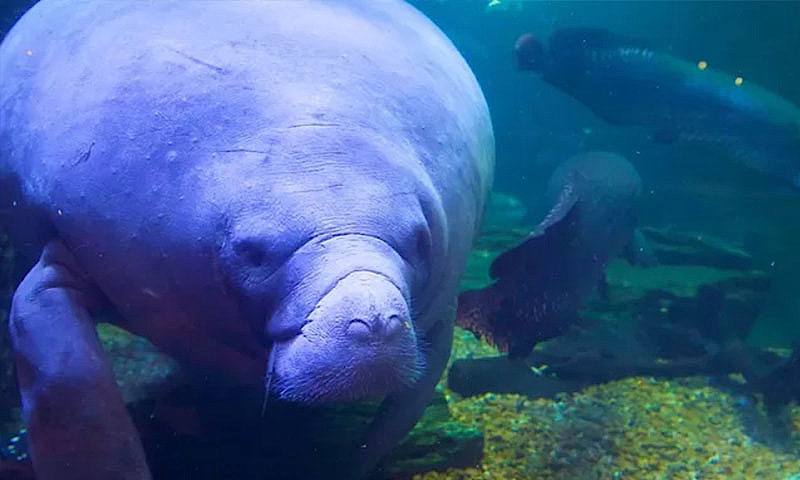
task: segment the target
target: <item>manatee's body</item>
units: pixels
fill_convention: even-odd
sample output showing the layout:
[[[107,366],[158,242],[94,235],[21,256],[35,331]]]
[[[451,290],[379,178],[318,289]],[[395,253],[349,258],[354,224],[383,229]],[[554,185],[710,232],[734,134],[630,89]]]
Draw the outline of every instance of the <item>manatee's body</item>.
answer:
[[[497,257],[491,266],[490,273],[495,282],[484,289],[464,292],[459,299],[458,324],[474,332],[513,356],[526,356],[535,344],[563,333],[576,313],[583,297],[599,284],[607,262],[622,250],[631,239],[635,223],[635,205],[641,189],[641,180],[633,166],[624,157],[606,152],[591,152],[572,157],[559,166],[549,180],[547,196],[552,209],[524,242]]]
[[[480,218],[493,167],[493,138],[486,103],[468,66],[444,35],[415,9],[398,2],[135,2],[79,2],[45,0],[25,14],[0,47],[0,173],[2,213],[29,268],[46,246],[44,255],[17,291],[11,321],[17,354],[33,364],[52,362],[53,374],[22,380],[24,410],[31,425],[34,462],[42,478],[51,478],[63,459],[47,453],[57,435],[35,421],[37,409],[48,400],[36,397],[36,384],[68,383],[70,371],[99,371],[89,330],[69,331],[77,316],[96,307],[86,294],[59,300],[59,321],[43,321],[42,284],[92,293],[119,312],[122,326],[146,337],[187,364],[216,370],[241,382],[260,382],[266,372],[278,397],[298,401],[344,400],[388,392],[385,410],[364,442],[363,463],[370,463],[415,423],[446,362],[458,279]],[[87,346],[76,366],[58,362],[58,345],[42,351],[40,329],[61,330],[67,356],[73,345]],[[72,454],[72,464],[106,462],[119,471],[122,461],[87,459],[94,445]],[[100,395],[87,386],[81,396]],[[69,265],[65,272],[46,267]]]
[[[599,28],[563,28],[553,32],[545,49],[529,34],[521,36],[516,45],[518,67],[541,72],[542,79],[580,101],[604,120],[616,125],[636,125],[652,128],[655,141],[666,142],[676,140],[715,147],[738,159],[748,166],[781,179],[800,189],[800,109],[790,101],[735,75],[716,70],[703,62],[690,62],[648,45],[640,40],[626,37]]]

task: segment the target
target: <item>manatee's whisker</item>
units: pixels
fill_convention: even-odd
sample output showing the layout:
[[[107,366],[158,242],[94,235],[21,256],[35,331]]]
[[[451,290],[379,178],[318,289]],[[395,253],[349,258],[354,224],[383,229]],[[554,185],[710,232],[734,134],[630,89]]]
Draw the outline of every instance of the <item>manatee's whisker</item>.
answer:
[[[270,347],[264,381],[264,394],[262,403],[261,416],[263,418],[265,414],[267,402],[269,397],[271,383],[273,378],[275,358],[275,353],[276,349],[274,344]]]

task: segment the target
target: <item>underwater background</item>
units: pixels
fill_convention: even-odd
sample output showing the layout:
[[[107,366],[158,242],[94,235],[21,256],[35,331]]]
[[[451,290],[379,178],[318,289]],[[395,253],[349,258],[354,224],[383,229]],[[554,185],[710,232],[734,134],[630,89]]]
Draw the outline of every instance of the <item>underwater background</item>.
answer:
[[[647,128],[611,126],[575,99],[514,65],[514,43],[526,31],[541,39],[566,26],[598,27],[643,40],[690,62],[700,62],[765,88],[800,106],[800,1],[612,2],[489,0],[425,0],[410,2],[434,21],[451,39],[474,71],[490,107],[496,142],[495,195],[462,285],[474,289],[489,283],[486,271],[494,257],[523,238],[548,212],[543,193],[555,166],[579,152],[612,151],[630,159],[642,177],[643,191],[638,207],[638,225],[660,264],[643,268],[618,257],[607,266],[604,293],[586,298],[577,330],[537,348],[529,368],[498,370],[490,363],[455,362],[497,357],[496,349],[458,328],[450,366],[423,421],[376,474],[374,478],[463,479],[800,479],[800,360],[791,351],[800,334],[800,193],[779,181],[748,168],[716,149],[654,142]],[[250,478],[264,466],[242,466],[236,459],[259,450],[237,451],[240,431],[209,445],[180,440],[158,442],[147,453],[161,465],[162,478]],[[112,353],[115,371],[137,417],[149,416],[146,385],[170,376],[176,367],[146,343],[109,326],[102,326],[103,343]],[[0,328],[0,438],[18,446],[19,413],[4,325]],[[231,399],[194,393],[184,395],[205,403],[210,417],[236,420]],[[0,5],[0,34],[4,34],[34,1],[4,0]],[[0,321],[5,322],[10,291],[10,260],[0,264],[3,296]],[[366,414],[358,409],[342,413],[333,423],[359,422]],[[188,459],[189,464],[217,463],[187,471],[172,468]],[[9,257],[13,252],[0,231],[0,250]],[[315,417],[310,417],[308,429],[324,437]],[[1,459],[14,457],[13,448],[4,447]],[[0,470],[0,479],[21,478]],[[322,458],[312,471],[325,471]]]
[[[658,226],[673,225],[720,236],[747,246],[761,266],[769,266],[776,280],[772,297],[761,315],[751,340],[765,343],[784,342],[800,329],[799,277],[800,257],[795,246],[800,245],[800,198],[789,189],[712,150],[655,144],[642,129],[610,126],[578,102],[536,78],[517,71],[513,58],[513,44],[522,33],[530,32],[542,39],[560,27],[585,26],[599,27],[644,40],[689,61],[707,61],[711,66],[759,84],[796,104],[800,103],[800,65],[794,52],[800,47],[800,3],[791,1],[578,2],[502,1],[490,7],[487,2],[421,1],[413,2],[442,28],[465,56],[479,81],[490,108],[495,131],[497,158],[495,191],[508,192],[526,203],[535,218],[542,218],[535,202],[540,201],[542,188],[556,164],[578,151],[608,150],[620,153],[633,162],[643,179],[645,191],[639,211],[642,224]]]

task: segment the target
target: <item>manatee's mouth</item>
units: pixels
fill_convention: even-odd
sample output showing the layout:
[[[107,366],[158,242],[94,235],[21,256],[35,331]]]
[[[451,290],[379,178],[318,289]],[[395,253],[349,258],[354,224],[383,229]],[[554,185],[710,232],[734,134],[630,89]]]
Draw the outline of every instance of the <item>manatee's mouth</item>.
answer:
[[[272,392],[287,400],[305,402],[352,400],[369,396],[382,395],[411,384],[418,379],[424,367],[417,336],[406,299],[398,286],[383,274],[361,270],[350,273],[340,280],[323,296],[303,322],[299,332],[290,338],[276,338],[271,346],[272,368],[268,368]]]
[[[343,358],[339,361],[307,361],[303,357],[318,350],[317,346],[303,334],[294,339],[274,345],[275,358],[270,388],[272,394],[285,401],[308,403],[317,403],[337,401],[351,401],[382,396],[412,385],[421,375],[425,367],[423,358],[415,350],[401,349],[368,359]]]

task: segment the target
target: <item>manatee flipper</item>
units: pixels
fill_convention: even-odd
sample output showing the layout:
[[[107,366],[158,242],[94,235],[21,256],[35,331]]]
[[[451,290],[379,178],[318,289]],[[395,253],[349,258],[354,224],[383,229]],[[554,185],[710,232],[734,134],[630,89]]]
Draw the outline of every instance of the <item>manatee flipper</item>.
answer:
[[[61,240],[51,240],[44,248],[40,259],[27,274],[15,293],[10,313],[9,328],[14,351],[22,399],[23,415],[28,427],[30,452],[37,478],[41,480],[60,479],[110,479],[141,480],[150,479],[141,442],[130,418],[97,335],[90,313],[102,306],[103,297],[91,284],[71,253]]]
[[[424,338],[426,344],[425,355],[425,374],[412,385],[387,396],[382,403],[364,438],[357,446],[357,452],[354,469],[342,478],[357,479],[366,476],[389,451],[403,439],[419,420],[433,397],[435,388],[443,373],[450,355],[453,335],[453,320],[449,317],[436,323],[426,334]]]
[[[495,281],[491,286],[482,289],[463,292],[459,295],[457,324],[484,338],[501,351],[515,357],[526,356],[537,342],[532,335],[540,340],[553,337],[563,332],[565,324],[557,314],[558,304],[562,299],[554,295],[548,297],[544,292],[557,290],[541,287],[554,281],[547,273],[558,271],[559,252],[569,247],[571,241],[576,235],[576,226],[580,208],[571,188],[564,188],[556,204],[544,219],[522,243],[498,256],[490,267],[490,275]]]

